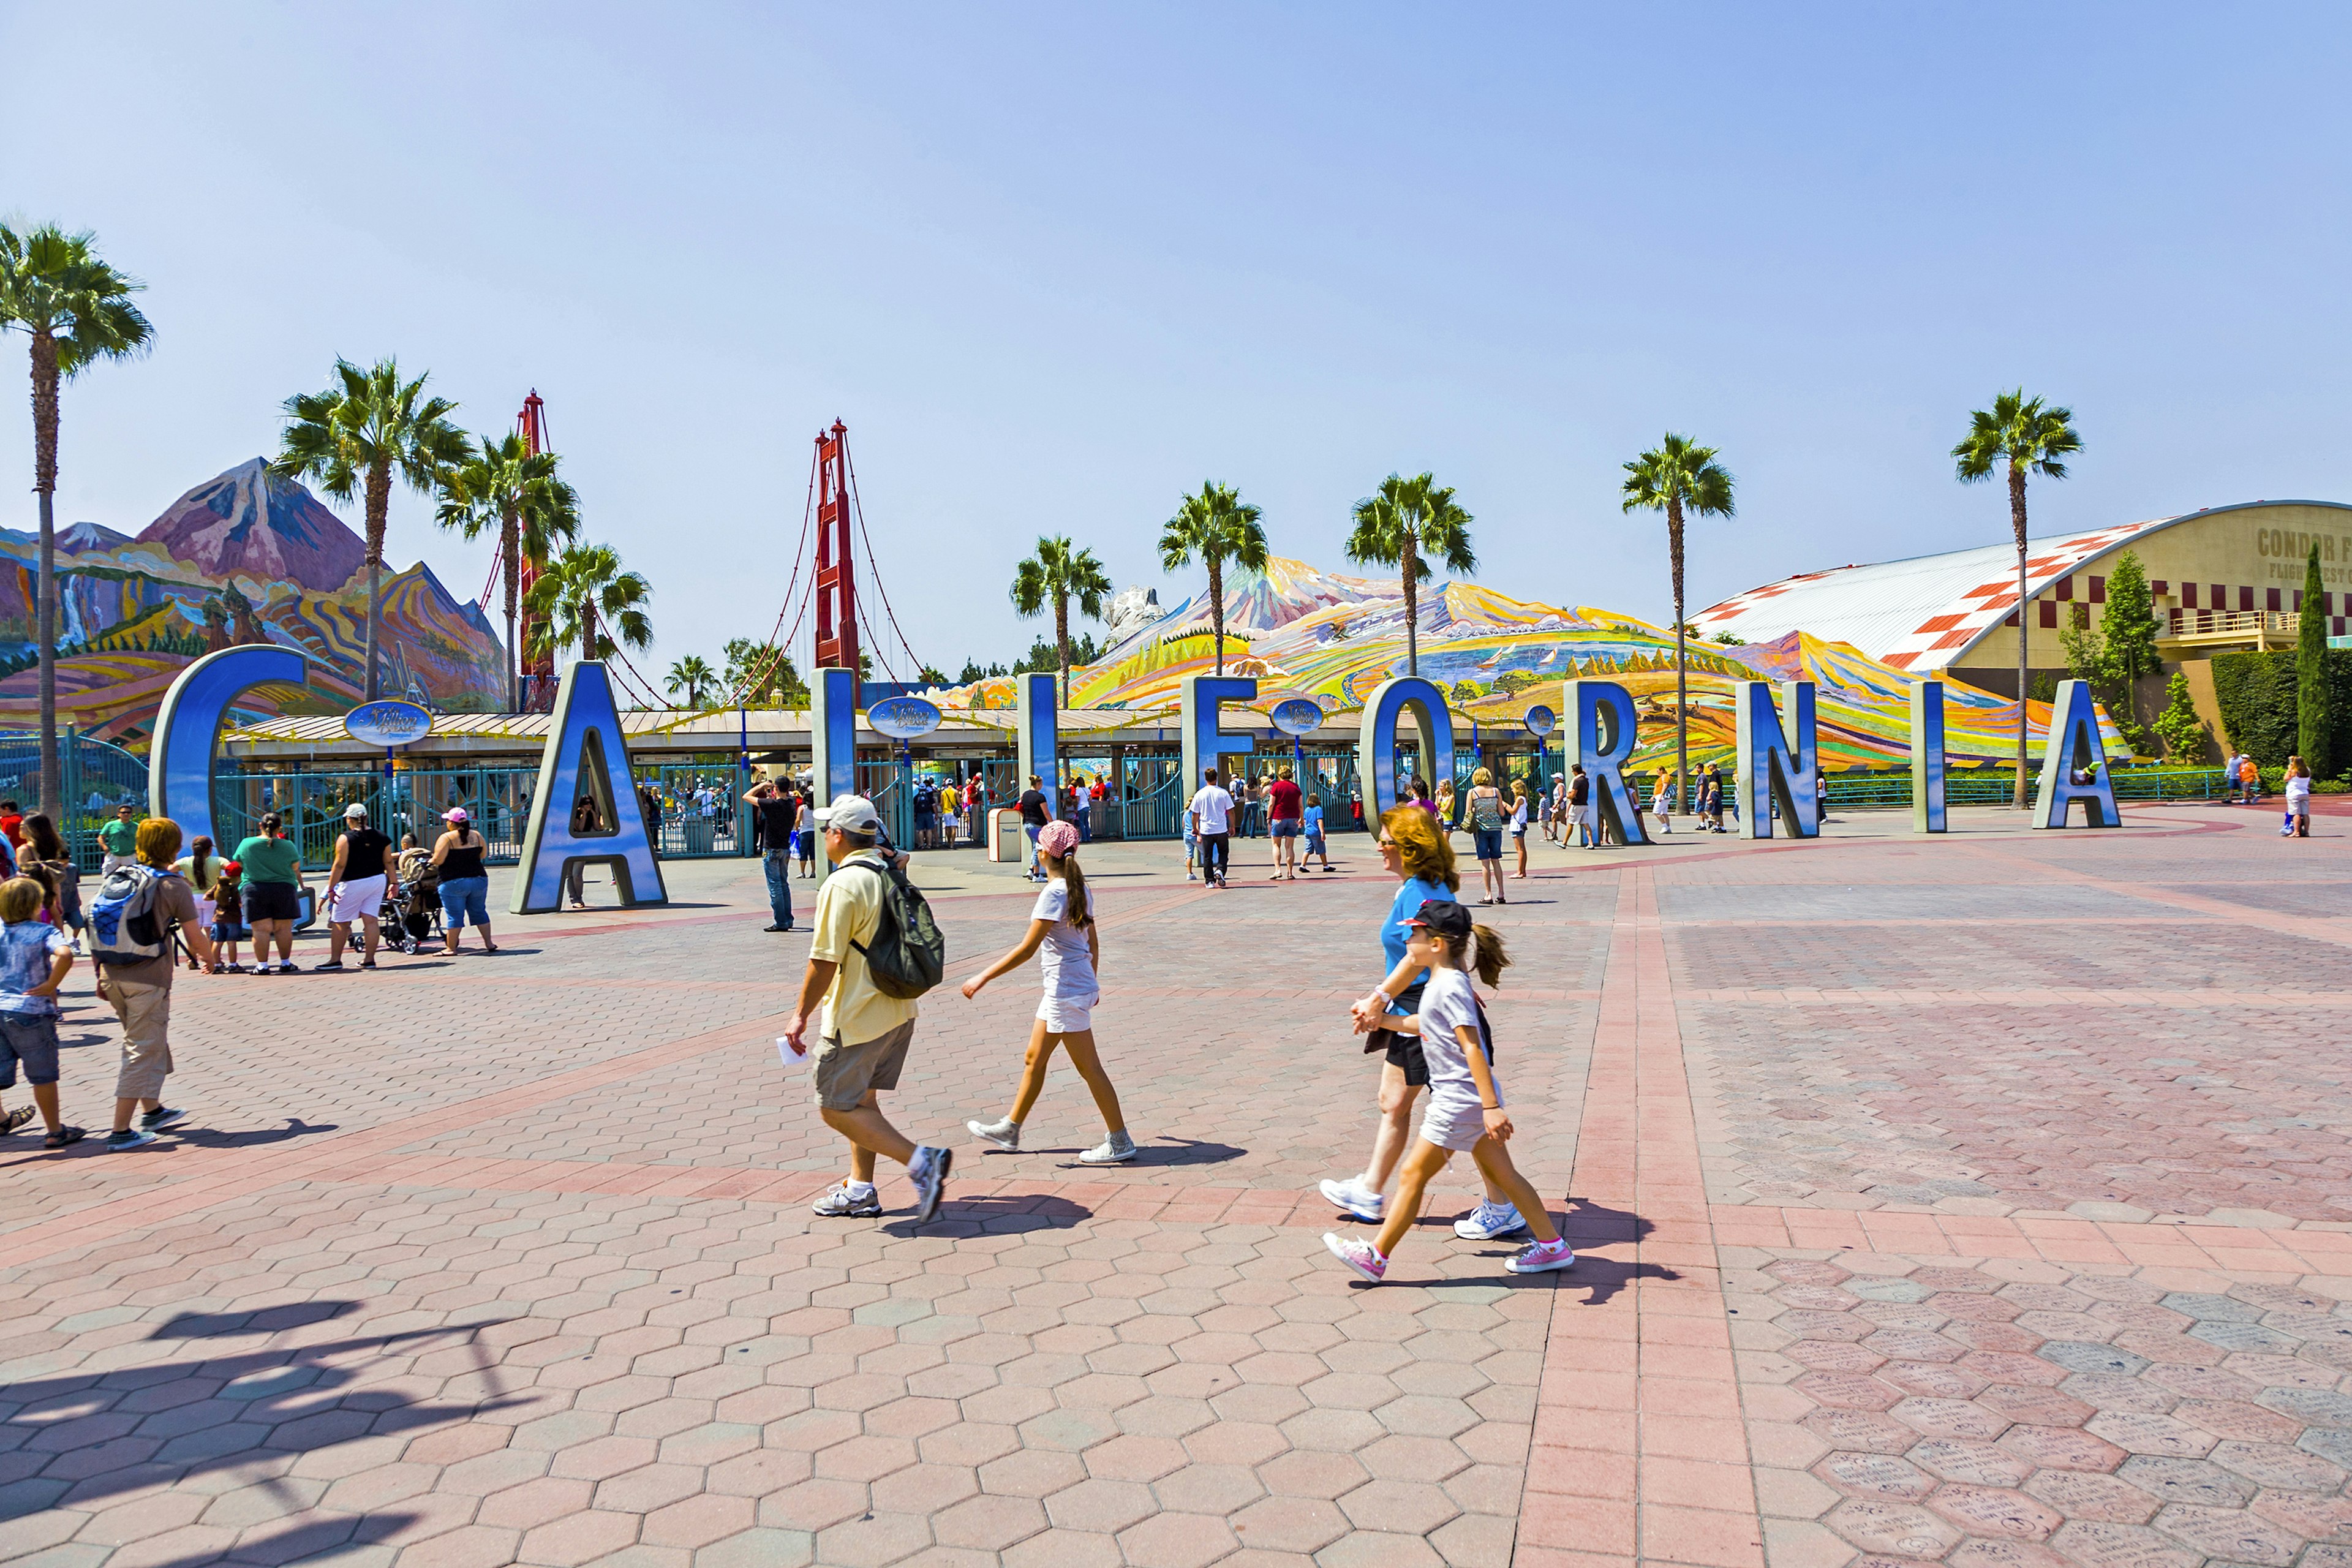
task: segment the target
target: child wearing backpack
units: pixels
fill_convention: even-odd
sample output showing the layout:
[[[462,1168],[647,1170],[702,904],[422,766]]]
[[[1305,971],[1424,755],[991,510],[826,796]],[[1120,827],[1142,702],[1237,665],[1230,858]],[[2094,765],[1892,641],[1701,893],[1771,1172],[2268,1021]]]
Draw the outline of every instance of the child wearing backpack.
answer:
[[[172,944],[175,926],[200,962],[210,963],[215,949],[197,924],[197,901],[189,882],[171,868],[183,841],[181,828],[173,819],[151,816],[136,826],[134,861],[107,872],[89,911],[90,952],[99,970],[99,992],[112,1006],[122,1027],[122,1059],[117,1080],[114,1124],[104,1147],[111,1153],[154,1143],[157,1132],[186,1119],[185,1110],[166,1107],[161,1099],[166,1078],[174,1069],[168,1038],[171,990],[175,968]],[[131,1118],[143,1105],[144,1112],[134,1129]]]
[[[1121,1164],[1135,1158],[1138,1151],[1127,1130],[1116,1091],[1100,1063],[1090,1021],[1098,1000],[1099,936],[1091,897],[1075,852],[1081,836],[1074,824],[1052,820],[1038,833],[1037,848],[1048,879],[1033,909],[1030,928],[1020,943],[961,988],[971,1000],[992,980],[1024,965],[1041,951],[1044,995],[1036,1014],[1019,1086],[1010,1112],[997,1123],[968,1122],[970,1132],[1006,1152],[1018,1152],[1022,1127],[1040,1095],[1054,1049],[1060,1045],[1087,1086],[1108,1131],[1106,1142],[1076,1155],[1081,1164]]]
[[[33,879],[16,878],[0,884],[0,1090],[15,1087],[19,1065],[23,1066],[35,1105],[0,1113],[0,1135],[14,1132],[38,1113],[46,1129],[45,1149],[61,1150],[84,1138],[85,1130],[61,1122],[58,1097],[58,988],[74,964],[72,944],[57,925],[41,921],[43,886]]]
[[[1427,964],[1430,973],[1416,1018],[1390,1020],[1391,1028],[1419,1034],[1429,1076],[1429,1091],[1416,1139],[1402,1164],[1398,1192],[1373,1242],[1326,1233],[1326,1247],[1368,1282],[1381,1283],[1392,1252],[1418,1217],[1426,1185],[1457,1152],[1469,1152],[1487,1181],[1514,1205],[1536,1239],[1504,1264],[1514,1274],[1547,1271],[1572,1267],[1575,1255],[1554,1227],[1538,1194],[1512,1164],[1506,1146],[1514,1131],[1490,1063],[1491,1035],[1470,978],[1471,967],[1491,987],[1510,962],[1500,937],[1489,928],[1474,925],[1468,910],[1452,900],[1427,900],[1410,921],[1407,963]]]
[[[232,859],[220,864],[215,887],[214,919],[209,932],[216,947],[215,958],[209,970],[213,974],[247,973],[238,958],[238,947],[249,933],[243,921],[241,864]]]

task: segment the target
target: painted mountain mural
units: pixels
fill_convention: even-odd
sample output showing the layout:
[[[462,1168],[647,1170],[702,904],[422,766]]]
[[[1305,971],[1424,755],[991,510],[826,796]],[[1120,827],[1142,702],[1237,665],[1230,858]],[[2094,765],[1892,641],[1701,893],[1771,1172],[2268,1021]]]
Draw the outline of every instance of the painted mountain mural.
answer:
[[[1518,600],[1478,584],[1431,580],[1415,595],[1420,674],[1444,687],[1456,709],[1480,723],[1517,731],[1537,703],[1561,713],[1567,679],[1595,677],[1622,683],[1637,701],[1637,762],[1648,768],[1671,760],[1675,750],[1675,640],[1668,629],[1620,612]],[[1276,556],[1263,573],[1226,569],[1224,672],[1260,679],[1258,711],[1291,697],[1309,698],[1328,711],[1359,709],[1381,681],[1406,672],[1405,610],[1401,579],[1353,578]],[[1733,687],[1738,680],[1809,679],[1816,682],[1818,736],[1824,766],[1836,770],[1907,765],[1909,676],[1853,648],[1795,631],[1771,643],[1738,646],[1693,642],[1687,652],[1691,755],[1696,763],[1727,763],[1735,747]],[[1093,664],[1071,671],[1070,702],[1076,707],[1165,710],[1176,706],[1183,677],[1212,672],[1216,651],[1205,593],[1127,631]],[[1956,681],[1947,681],[1948,755],[1953,766],[1999,765],[2014,759],[2016,702]],[[995,678],[938,694],[944,707],[984,710],[1013,707],[1014,681]],[[2045,703],[2029,702],[2027,717],[2037,755],[2049,712]],[[2119,733],[2102,713],[2103,737],[2111,757],[2126,754]]]
[[[366,593],[362,539],[300,484],[271,475],[258,457],[185,492],[134,538],[89,521],[58,529],[58,719],[97,737],[143,749],[165,690],[188,661],[215,648],[268,641],[299,650],[310,660],[305,685],[254,688],[240,702],[240,711],[257,715],[341,712],[363,693]],[[478,605],[457,599],[421,562],[383,580],[383,690],[446,711],[489,710],[502,703],[506,652]],[[32,536],[0,529],[0,728],[30,729],[38,721],[34,607],[38,542]]]

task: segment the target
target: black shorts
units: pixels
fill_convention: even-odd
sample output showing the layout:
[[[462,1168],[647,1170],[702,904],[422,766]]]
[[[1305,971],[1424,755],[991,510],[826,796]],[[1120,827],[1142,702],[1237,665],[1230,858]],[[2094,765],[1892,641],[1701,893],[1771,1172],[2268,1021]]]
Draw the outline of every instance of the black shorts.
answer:
[[[1418,1036],[1391,1033],[1386,1057],[1387,1063],[1402,1068],[1407,1085],[1417,1088],[1426,1087],[1429,1081],[1426,1060]]]
[[[1418,1035],[1382,1030],[1376,1033],[1386,1040],[1386,1062],[1402,1069],[1409,1087],[1425,1088],[1429,1081],[1426,1061]],[[1425,987],[1425,982],[1409,986],[1397,1000],[1396,1005],[1406,1014],[1417,1013]]]
[[[299,919],[298,889],[294,884],[248,883],[245,891],[245,910],[247,921],[294,921]]]

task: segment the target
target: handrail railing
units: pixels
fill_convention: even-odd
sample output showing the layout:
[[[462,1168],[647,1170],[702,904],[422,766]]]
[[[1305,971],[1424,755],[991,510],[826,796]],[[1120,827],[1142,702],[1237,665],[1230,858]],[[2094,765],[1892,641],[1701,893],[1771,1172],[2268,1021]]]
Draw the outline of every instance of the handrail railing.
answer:
[[[2255,632],[2295,633],[2299,628],[2300,616],[2294,613],[2276,611],[2210,612],[2175,609],[2170,612],[2170,637]]]

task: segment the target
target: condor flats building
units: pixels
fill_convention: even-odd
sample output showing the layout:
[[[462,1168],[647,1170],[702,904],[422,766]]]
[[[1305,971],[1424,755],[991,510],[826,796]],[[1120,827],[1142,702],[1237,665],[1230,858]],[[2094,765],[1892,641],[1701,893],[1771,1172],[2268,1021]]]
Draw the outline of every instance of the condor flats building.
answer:
[[[2230,649],[2293,647],[2310,548],[2319,546],[2331,637],[2347,634],[2347,595],[2352,593],[2352,506],[2322,500],[2252,501],[2029,542],[2027,570],[2028,660],[2034,676],[2067,672],[2060,636],[2079,604],[2097,621],[2115,558],[2127,549],[2137,553],[2149,579],[2167,660],[2186,665]],[[1732,596],[1691,617],[1701,635],[1727,632],[1744,641],[1764,641],[1795,629],[1839,641],[1919,675],[1938,674],[2004,695],[2015,694],[2018,589],[2014,544],[2007,542],[1967,551],[1802,574]]]

